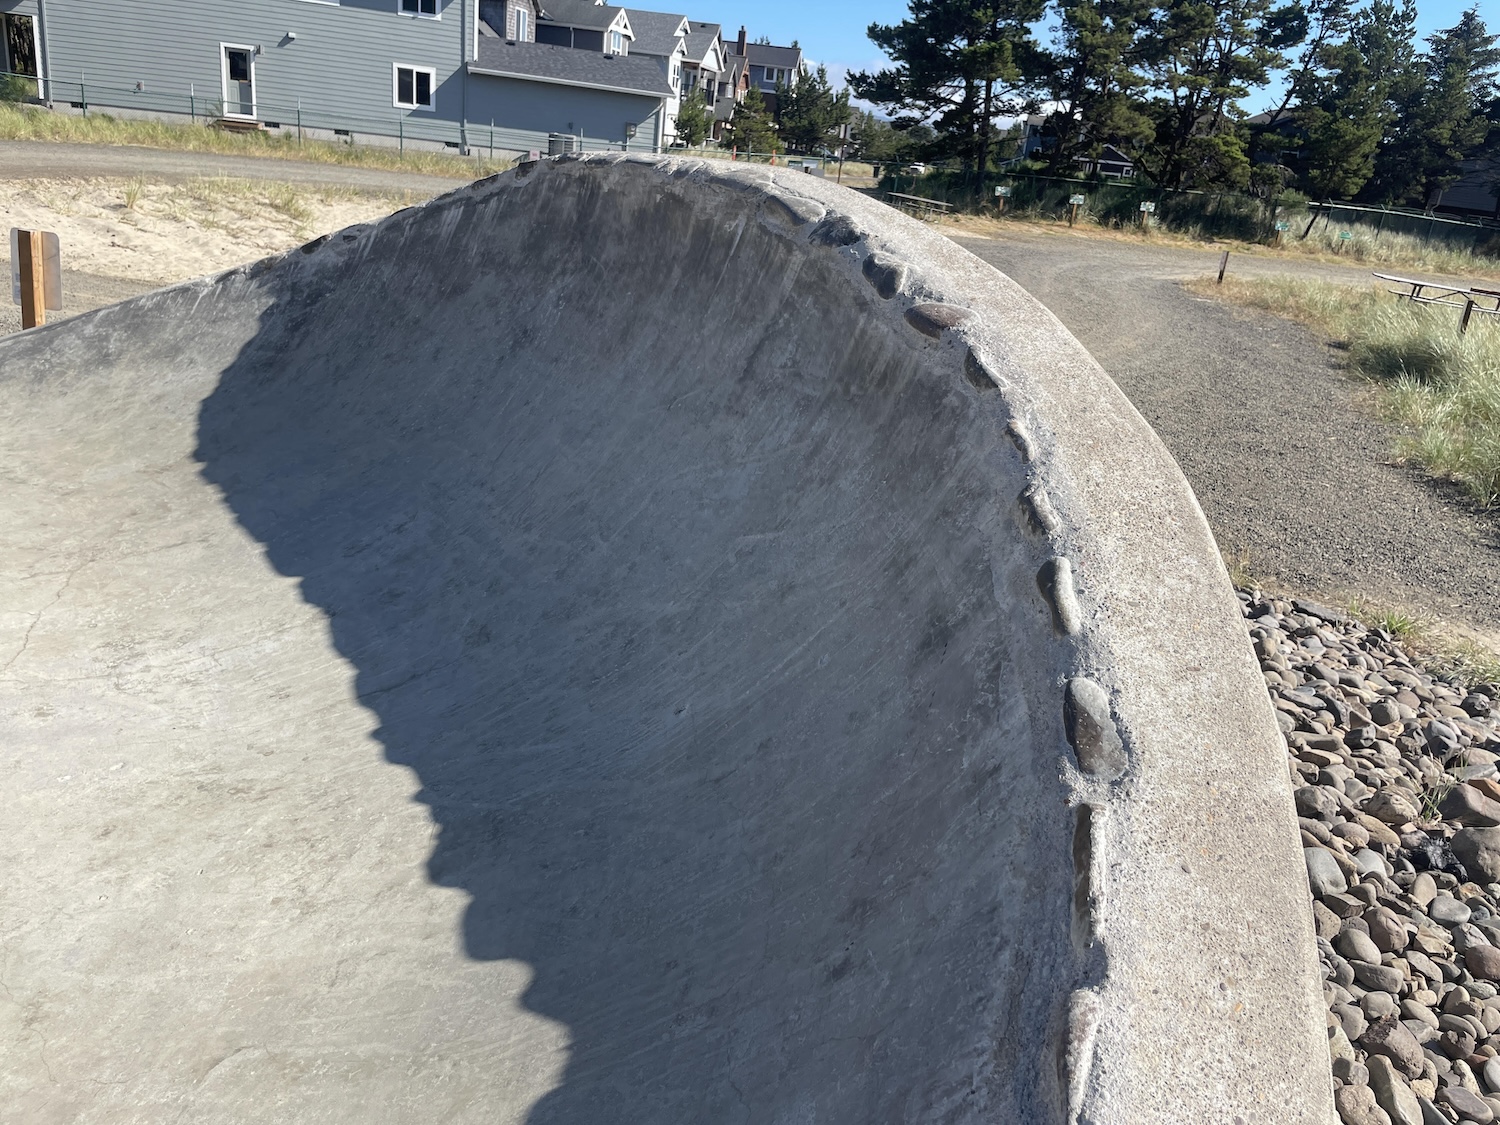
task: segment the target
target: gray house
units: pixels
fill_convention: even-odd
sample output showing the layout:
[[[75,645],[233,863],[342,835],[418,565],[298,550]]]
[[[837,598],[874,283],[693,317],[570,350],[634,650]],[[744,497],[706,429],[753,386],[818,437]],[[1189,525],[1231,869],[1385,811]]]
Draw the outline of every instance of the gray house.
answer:
[[[790,85],[798,76],[806,71],[806,64],[800,48],[751,43],[746,46],[746,52],[749,83],[761,90],[768,108],[774,113],[777,109],[776,89],[779,84]]]
[[[596,6],[581,0],[299,0],[132,0],[128,5],[102,0],[0,0],[7,38],[30,34],[41,97],[61,107],[108,107],[113,112],[219,119],[245,126],[442,144],[546,151],[551,133],[581,137],[581,146],[655,150],[663,144],[664,106],[672,94],[653,62],[605,52],[615,31],[626,32],[623,9]],[[555,30],[567,21],[545,18],[552,9],[593,23],[613,12],[596,51],[537,42],[543,22]],[[27,62],[23,53],[8,47],[6,58]]]

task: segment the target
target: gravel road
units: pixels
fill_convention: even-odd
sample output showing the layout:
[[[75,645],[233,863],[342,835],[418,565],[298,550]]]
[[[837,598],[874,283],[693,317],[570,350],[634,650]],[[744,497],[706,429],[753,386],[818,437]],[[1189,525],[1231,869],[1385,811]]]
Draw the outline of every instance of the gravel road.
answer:
[[[1247,552],[1254,572],[1309,593],[1329,597],[1355,595],[1403,603],[1492,632],[1500,628],[1496,575],[1500,573],[1500,525],[1468,511],[1443,487],[1392,463],[1391,432],[1373,416],[1368,389],[1341,371],[1336,352],[1303,328],[1267,313],[1237,309],[1198,297],[1181,288],[1180,280],[1217,270],[1218,253],[1066,236],[1018,228],[997,239],[958,237],[960,243],[1013,278],[1047,305],[1096,357],[1162,438],[1186,474],[1223,548]],[[1231,270],[1243,273],[1310,272],[1335,279],[1367,281],[1365,270],[1240,256],[1231,260]]]
[[[225,177],[314,185],[331,185],[387,191],[409,191],[435,195],[460,187],[464,180],[350,166],[192,152],[178,152],[130,146],[85,145],[22,141],[0,141],[0,177],[7,179],[39,179],[146,176],[157,182],[179,182],[201,177]]]

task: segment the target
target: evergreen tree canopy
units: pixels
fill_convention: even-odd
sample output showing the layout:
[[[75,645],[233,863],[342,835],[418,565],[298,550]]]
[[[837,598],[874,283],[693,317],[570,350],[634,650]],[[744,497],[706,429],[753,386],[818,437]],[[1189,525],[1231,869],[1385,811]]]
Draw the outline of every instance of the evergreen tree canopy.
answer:
[[[842,125],[851,119],[847,90],[835,93],[828,79],[825,67],[820,65],[814,72],[798,72],[790,84],[777,84],[777,121],[781,138],[791,150],[809,153],[819,152],[830,144]]]
[[[1047,0],[911,0],[909,18],[896,25],[871,24],[868,35],[896,64],[873,74],[862,72],[850,74],[848,83],[856,96],[894,111],[896,125],[932,124],[947,149],[972,169],[988,166],[996,118],[1014,115],[1025,107],[1023,84],[1040,70],[1041,56],[1029,26],[1041,18]]]

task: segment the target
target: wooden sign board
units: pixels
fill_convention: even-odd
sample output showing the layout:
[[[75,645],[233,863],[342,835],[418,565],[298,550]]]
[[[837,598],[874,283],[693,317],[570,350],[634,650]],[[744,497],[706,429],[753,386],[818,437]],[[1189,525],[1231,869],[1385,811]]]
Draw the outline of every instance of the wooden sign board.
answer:
[[[21,306],[23,330],[45,324],[47,310],[58,311],[62,309],[62,293],[59,238],[55,233],[12,228],[10,234],[11,277],[13,302]]]

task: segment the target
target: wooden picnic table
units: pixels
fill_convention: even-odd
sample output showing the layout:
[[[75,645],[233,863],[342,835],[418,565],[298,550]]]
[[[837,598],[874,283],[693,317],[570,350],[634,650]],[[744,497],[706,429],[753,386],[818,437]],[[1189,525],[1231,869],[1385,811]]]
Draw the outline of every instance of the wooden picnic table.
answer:
[[[895,192],[887,192],[887,200],[899,209],[926,218],[936,214],[945,214],[951,210],[951,204],[933,199]]]
[[[1378,273],[1373,273],[1374,278],[1392,283],[1400,287],[1388,290],[1401,299],[1409,300],[1415,303],[1438,304],[1461,308],[1460,332],[1466,332],[1473,313],[1477,311],[1485,315],[1500,316],[1500,290],[1474,286],[1458,286]]]

